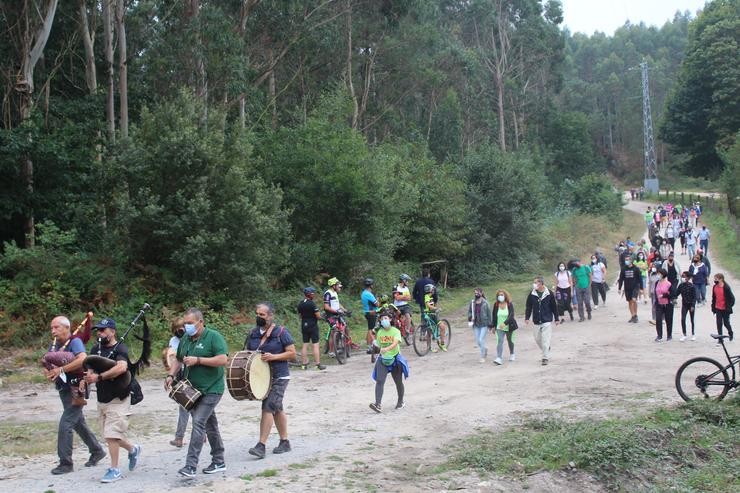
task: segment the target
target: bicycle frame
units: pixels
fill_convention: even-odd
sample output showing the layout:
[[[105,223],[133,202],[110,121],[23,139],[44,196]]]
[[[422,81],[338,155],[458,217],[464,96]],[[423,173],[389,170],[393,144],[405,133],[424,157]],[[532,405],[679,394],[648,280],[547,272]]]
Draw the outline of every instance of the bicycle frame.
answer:
[[[431,318],[426,311],[422,313],[422,317],[425,322],[421,325],[428,330],[432,330],[432,335],[434,340],[439,339],[439,327],[438,323]]]
[[[348,344],[352,344],[352,340],[348,330],[346,321],[342,315],[337,315],[339,316],[333,317],[336,322],[332,324],[328,317],[322,317],[323,320],[326,321],[329,326],[329,329],[326,334],[325,341],[329,341],[331,345],[331,335],[333,331],[340,331],[344,335],[346,340],[347,340]]]

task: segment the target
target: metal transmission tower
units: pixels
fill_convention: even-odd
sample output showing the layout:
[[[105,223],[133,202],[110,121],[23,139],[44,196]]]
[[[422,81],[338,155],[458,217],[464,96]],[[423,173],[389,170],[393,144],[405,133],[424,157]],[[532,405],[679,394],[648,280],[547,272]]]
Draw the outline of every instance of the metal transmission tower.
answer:
[[[654,193],[659,192],[659,183],[657,175],[657,168],[653,132],[653,128],[649,92],[648,67],[647,62],[645,60],[640,64],[642,76],[643,108],[644,149],[644,168],[645,172],[644,181],[644,187],[646,191]]]

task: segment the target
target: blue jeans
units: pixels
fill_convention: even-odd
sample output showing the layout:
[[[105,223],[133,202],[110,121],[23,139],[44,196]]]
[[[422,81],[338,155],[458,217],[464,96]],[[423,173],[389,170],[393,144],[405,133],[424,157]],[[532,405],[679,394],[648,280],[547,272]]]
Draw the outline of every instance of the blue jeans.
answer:
[[[487,327],[483,326],[479,327],[475,326],[473,328],[476,342],[479,348],[481,358],[485,358],[487,351],[486,343],[485,338],[486,340]]]
[[[82,407],[72,405],[72,399],[71,390],[65,388],[58,391],[64,410],[60,419],[58,428],[57,449],[58,454],[61,465],[72,465],[73,437],[73,432],[77,433],[89,450],[90,454],[103,451],[102,447],[93,432],[87,424],[84,416]]]
[[[706,284],[704,283],[695,283],[694,285],[696,302],[705,302],[706,300]]]
[[[175,436],[178,439],[182,440],[184,437],[187,425],[189,418],[189,412],[182,407],[178,405],[178,412],[179,410],[178,421]]]
[[[707,254],[708,252],[708,239],[706,240],[700,240],[700,244],[702,251],[703,249],[704,254]]]
[[[497,342],[497,358],[501,359],[503,356],[503,348],[504,340],[507,340],[510,355],[514,355],[514,335],[512,331],[504,331],[496,328]]]
[[[200,453],[203,446],[203,434],[207,436],[211,449],[212,463],[224,463],[224,446],[220,434],[215,409],[218,403],[222,399],[222,394],[204,394],[196,405],[190,412],[192,417],[192,431],[186,461],[186,466],[197,467]]]

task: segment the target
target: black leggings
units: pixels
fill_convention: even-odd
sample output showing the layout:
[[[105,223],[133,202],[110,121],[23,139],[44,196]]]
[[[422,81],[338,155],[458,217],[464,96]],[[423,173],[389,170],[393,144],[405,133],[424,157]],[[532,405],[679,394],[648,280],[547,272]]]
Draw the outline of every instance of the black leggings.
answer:
[[[716,315],[716,325],[718,334],[722,335],[723,331],[723,325],[727,329],[728,335],[733,336],[733,332],[732,328],[730,324],[730,313],[726,310],[716,310],[715,317]]]
[[[606,287],[605,289],[606,283],[604,282],[600,283],[596,282],[591,282],[591,293],[594,305],[598,306],[599,302],[598,299],[600,294],[603,301],[605,302],[606,298]]]
[[[380,405],[382,400],[385,382],[388,374],[391,374],[396,386],[398,397],[397,403],[399,404],[403,402],[404,393],[403,372],[400,364],[396,364],[392,371],[388,372],[380,357],[376,361],[376,375],[375,398],[375,404]]]
[[[695,316],[694,306],[682,304],[681,311],[681,320],[682,332],[685,337],[687,335],[686,320],[686,314],[688,313],[690,317],[691,325],[691,334],[695,336],[695,331],[694,314]]]
[[[663,322],[665,319],[666,327],[666,332],[667,338],[672,338],[673,316],[674,307],[672,303],[670,303],[663,305],[655,302],[656,322],[656,329],[658,338],[663,338]]]

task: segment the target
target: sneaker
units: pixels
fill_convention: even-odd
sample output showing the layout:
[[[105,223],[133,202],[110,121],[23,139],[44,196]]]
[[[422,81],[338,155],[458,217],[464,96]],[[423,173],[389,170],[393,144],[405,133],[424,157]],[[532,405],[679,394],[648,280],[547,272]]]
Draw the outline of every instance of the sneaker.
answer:
[[[101,450],[95,452],[91,454],[88,461],[83,465],[86,467],[92,467],[97,465],[107,455],[105,451],[101,449]]]
[[[193,478],[196,476],[197,472],[195,467],[187,466],[184,467],[178,470],[178,474],[187,478]]]
[[[326,366],[321,364],[317,364],[316,367],[317,370],[326,370],[327,367]]]
[[[439,349],[443,351],[443,352],[447,352],[447,348],[446,345],[438,341],[438,345]]]
[[[591,320],[592,318],[592,313],[590,312],[588,312],[587,316],[588,320]]]
[[[543,366],[549,365],[547,364],[549,363],[548,359],[542,359],[541,363],[542,365]]]
[[[396,409],[401,409],[405,407],[405,402],[403,401],[399,402],[398,402],[396,406]]]
[[[183,446],[183,439],[181,438],[175,438],[175,439],[170,441],[169,444],[175,447],[180,448]]]
[[[226,471],[226,467],[225,463],[217,463],[213,462],[208,466],[201,471],[205,474],[213,474],[217,472],[221,472]]]
[[[480,364],[485,363],[485,358],[480,358],[479,361]]]
[[[663,339],[660,337],[656,337],[654,341],[654,342],[659,343],[663,342]]]
[[[141,445],[135,445],[132,452],[128,454],[129,463],[128,466],[129,470],[132,471],[135,469],[139,457],[141,452]]]
[[[289,440],[285,439],[285,440],[281,439],[279,442],[278,446],[273,449],[273,454],[280,454],[284,453],[292,451],[291,450],[291,446]]]
[[[651,320],[650,319],[649,324],[654,325],[656,325],[656,321],[655,320]]]
[[[592,310],[597,310],[599,305],[593,305],[592,308]]]
[[[498,365],[502,365],[502,359],[498,357],[496,359],[495,357],[494,364]]]
[[[581,317],[582,318],[579,318],[578,322],[584,322],[585,320],[585,319]]]
[[[333,358],[337,356],[336,355],[334,352],[330,352],[327,354],[329,358]]]
[[[672,336],[668,336],[666,339],[666,341],[670,341],[672,340]]]
[[[101,483],[111,483],[120,480],[122,477],[120,470],[116,468],[109,468],[106,473],[101,479]]]
[[[696,336],[694,335],[691,336],[691,341],[696,341]]]
[[[683,342],[686,341],[686,336],[681,336],[679,340],[681,341],[679,342]]]
[[[431,350],[432,353],[437,353],[438,351],[439,350],[435,347],[432,347]]]
[[[55,475],[59,475],[68,473],[73,472],[73,465],[71,464],[60,464],[51,470],[51,474]]]
[[[381,413],[382,412],[380,404],[372,403],[369,405],[370,409],[371,409],[377,413]]]
[[[512,361],[516,361],[516,357],[515,354],[511,354],[509,360],[509,361],[514,362]]]
[[[264,444],[260,442],[258,442],[255,446],[249,449],[248,453],[260,459],[264,459],[266,453]]]
[[[308,364],[302,364],[301,367],[302,370],[307,370],[308,368]]]
[[[607,305],[606,301],[604,300],[601,305],[602,307],[606,307]]]

